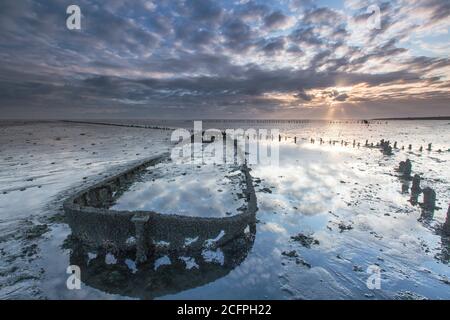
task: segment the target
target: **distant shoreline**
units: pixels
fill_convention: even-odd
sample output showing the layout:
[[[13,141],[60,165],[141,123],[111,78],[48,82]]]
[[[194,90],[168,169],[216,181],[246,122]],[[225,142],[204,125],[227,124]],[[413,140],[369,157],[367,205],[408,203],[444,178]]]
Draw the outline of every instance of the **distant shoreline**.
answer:
[[[385,118],[376,118],[370,120],[450,120],[450,116],[443,116],[439,117],[403,117]]]
[[[372,118],[334,119],[261,119],[230,119],[215,119],[211,118],[197,119],[155,119],[151,118],[145,119],[140,118],[136,119],[132,118],[128,119],[43,119],[24,119],[4,118],[0,118],[0,122],[66,122],[100,124],[108,124],[104,122],[122,121],[126,120],[131,121],[141,121],[167,122],[174,121],[191,122],[197,120],[197,121],[214,122],[236,122],[259,123],[299,123],[320,121],[325,122],[332,122],[347,121],[351,122],[362,121],[389,121],[402,120],[406,121],[421,120],[442,120],[446,121],[450,120],[450,116],[438,116],[434,117],[398,117]],[[117,125],[124,125],[126,124],[117,123]]]

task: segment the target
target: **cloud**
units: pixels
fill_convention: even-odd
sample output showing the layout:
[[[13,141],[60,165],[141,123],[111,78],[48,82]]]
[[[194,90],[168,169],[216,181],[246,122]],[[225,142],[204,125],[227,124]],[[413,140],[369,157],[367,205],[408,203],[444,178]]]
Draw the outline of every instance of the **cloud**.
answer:
[[[305,93],[305,92],[302,88],[300,91],[295,94],[294,95],[295,98],[297,98],[301,99],[305,101],[310,101],[312,100],[312,96]]]
[[[288,27],[292,20],[291,18],[285,15],[280,11],[274,11],[264,17],[264,26],[268,29],[282,29]]]
[[[334,98],[336,99],[334,100],[339,101],[345,101],[350,97],[346,94],[340,94]]]
[[[338,26],[345,22],[345,17],[336,11],[332,9],[325,7],[315,8],[306,12],[303,18],[303,22],[307,24],[320,25],[327,25]]]
[[[382,29],[369,31],[366,27],[368,1],[346,1],[344,10],[319,6],[313,1],[262,2],[258,1],[237,2],[204,0],[149,1],[139,0],[130,3],[124,0],[115,0],[105,3],[93,0],[82,0],[78,2],[82,10],[82,31],[68,31],[65,26],[65,3],[55,0],[3,1],[0,13],[0,110],[3,117],[42,113],[42,117],[58,114],[67,117],[118,115],[157,114],[163,117],[206,115],[230,117],[242,115],[286,114],[287,110],[298,116],[324,115],[322,110],[332,104],[347,108],[356,115],[358,105],[369,114],[379,114],[380,110],[394,117],[400,112],[417,114],[424,105],[423,112],[442,112],[445,100],[450,98],[450,59],[444,50],[435,50],[433,56],[427,56],[423,48],[449,45],[449,40],[434,38],[450,27],[448,0],[410,1],[401,0],[380,3],[382,14]],[[393,105],[391,109],[384,107],[383,103]],[[427,103],[437,109],[426,108]]]
[[[286,42],[284,38],[285,37],[278,37],[276,38],[270,39],[263,45],[262,49],[266,54],[271,55],[276,54],[276,53],[281,51],[284,50]]]
[[[226,21],[222,29],[222,33],[226,40],[227,47],[233,50],[246,50],[251,44],[252,34],[250,26],[240,19],[236,18],[229,19],[231,20]]]
[[[292,42],[302,45],[302,44],[313,45],[322,45],[324,41],[318,34],[314,32],[314,28],[312,27],[304,27],[302,26],[295,30],[290,34],[290,38]]]
[[[196,20],[217,21],[222,17],[223,9],[218,5],[216,1],[208,0],[186,0],[185,5],[186,10],[189,12],[191,19]]]

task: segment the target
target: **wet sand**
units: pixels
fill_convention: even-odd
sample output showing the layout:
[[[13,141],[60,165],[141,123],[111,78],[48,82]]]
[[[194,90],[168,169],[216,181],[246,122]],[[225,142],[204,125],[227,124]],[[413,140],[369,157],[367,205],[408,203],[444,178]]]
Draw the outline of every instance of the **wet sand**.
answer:
[[[146,297],[169,299],[228,299],[420,299],[450,299],[449,241],[439,233],[450,201],[450,173],[447,168],[450,157],[447,144],[450,139],[450,125],[445,121],[408,121],[408,124],[382,123],[376,125],[315,123],[291,125],[283,127],[279,167],[252,165],[252,173],[258,200],[257,224],[251,246],[238,244],[222,252],[214,248],[204,255],[155,256],[147,267],[159,272],[158,277],[166,278],[176,270],[185,270],[177,283],[192,282],[183,286],[172,283],[162,283],[146,290],[164,293]],[[89,184],[118,171],[131,162],[170,150],[170,131],[55,122],[0,125],[0,157],[1,161],[0,180],[0,298],[100,299],[127,299],[134,296],[124,291],[108,291],[108,282],[121,275],[121,284],[131,286],[136,266],[130,261],[98,252],[96,266],[107,276],[98,278],[97,283],[83,284],[82,290],[69,291],[66,287],[66,268],[77,251],[70,239],[70,228],[65,224],[61,204],[67,196]],[[436,190],[438,207],[431,218],[423,219],[421,207],[411,203],[396,169],[399,162],[408,158],[412,161],[413,174],[421,174],[423,187],[429,186]],[[183,196],[170,207],[209,213],[209,208],[198,208],[195,195],[203,186],[200,180],[191,190],[175,190]],[[392,156],[386,156],[377,148],[362,147],[366,139],[376,144],[382,138],[397,141],[399,147]],[[380,266],[382,277],[380,290],[371,290],[366,287],[367,268],[372,265]],[[231,181],[226,181],[225,186],[214,185],[213,197],[217,197],[216,213],[223,214],[227,203],[219,194],[233,190]],[[162,190],[154,190],[147,195],[149,188],[158,186],[149,175],[132,193],[141,190],[145,199],[164,195]],[[184,168],[169,169],[166,183],[181,186]],[[193,275],[212,267],[211,276],[204,281],[195,282]],[[206,165],[192,171],[214,182]],[[151,201],[146,203],[151,207],[164,205]],[[223,167],[222,174],[227,175],[232,169]],[[354,139],[361,143],[360,148],[352,145]],[[428,143],[432,143],[433,151],[425,150]],[[413,150],[400,148],[413,143]],[[144,203],[138,196],[132,203]],[[340,141],[331,145],[328,140]],[[422,144],[424,151],[417,151]]]

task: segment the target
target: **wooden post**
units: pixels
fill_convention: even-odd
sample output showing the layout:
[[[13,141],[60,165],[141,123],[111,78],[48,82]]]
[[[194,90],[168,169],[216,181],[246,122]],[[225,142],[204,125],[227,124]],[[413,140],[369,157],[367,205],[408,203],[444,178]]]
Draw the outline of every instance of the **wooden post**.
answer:
[[[136,261],[139,263],[145,262],[147,259],[148,246],[147,243],[148,240],[146,236],[145,227],[146,224],[149,220],[149,216],[141,214],[136,214],[131,219],[135,226],[136,242]]]

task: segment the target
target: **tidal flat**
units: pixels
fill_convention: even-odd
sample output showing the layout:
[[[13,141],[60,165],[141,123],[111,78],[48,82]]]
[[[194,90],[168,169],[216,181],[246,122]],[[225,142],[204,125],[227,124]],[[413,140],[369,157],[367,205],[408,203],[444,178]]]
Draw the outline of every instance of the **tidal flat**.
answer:
[[[89,248],[72,237],[70,228],[66,222],[62,204],[72,194],[119,172],[143,159],[170,151],[176,145],[171,140],[172,129],[183,127],[191,130],[193,121],[102,121],[121,125],[51,121],[43,122],[0,122],[0,299],[450,299],[450,238],[442,232],[450,201],[450,122],[437,120],[397,121],[372,121],[368,124],[359,121],[250,122],[216,121],[204,122],[205,128],[279,128],[279,164],[249,164],[257,199],[256,226],[222,247],[214,246],[214,239],[200,252],[155,253],[145,264],[137,264],[133,256]],[[233,217],[245,202],[242,196],[242,179],[235,165],[177,164],[169,161],[147,169],[111,207],[118,210],[152,210],[167,214],[193,215],[201,217]],[[399,162],[408,159],[412,162],[412,173],[421,176],[421,187],[431,187],[436,193],[436,207],[431,214],[423,211],[421,195],[417,204],[411,202],[411,180],[403,178],[398,171]],[[81,290],[69,290],[66,285],[68,265],[81,265]],[[374,266],[381,273],[380,288],[372,289],[366,285]],[[382,139],[397,143],[391,155],[384,154],[376,145]]]

